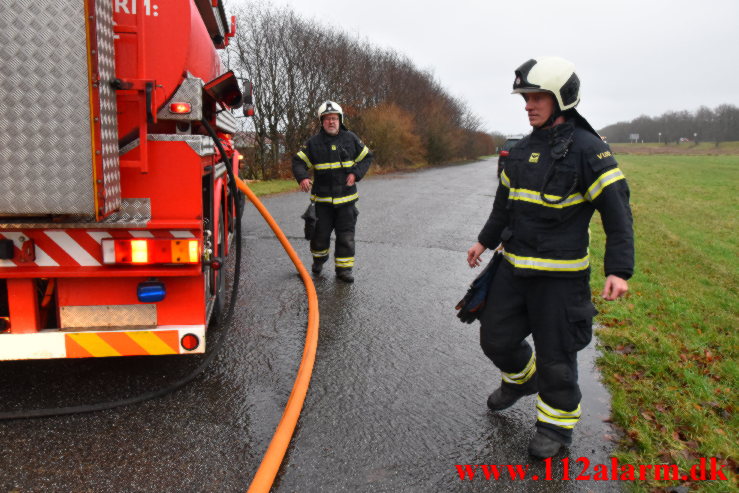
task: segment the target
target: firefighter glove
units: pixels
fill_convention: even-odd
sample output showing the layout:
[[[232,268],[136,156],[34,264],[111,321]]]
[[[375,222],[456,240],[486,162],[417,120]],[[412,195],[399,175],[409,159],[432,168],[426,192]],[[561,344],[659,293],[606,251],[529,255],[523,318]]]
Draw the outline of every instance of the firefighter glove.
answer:
[[[481,317],[493,278],[502,258],[502,252],[496,251],[492,259],[479,275],[474,279],[463,298],[459,301],[455,308],[458,311],[457,316],[463,323],[472,323]]]

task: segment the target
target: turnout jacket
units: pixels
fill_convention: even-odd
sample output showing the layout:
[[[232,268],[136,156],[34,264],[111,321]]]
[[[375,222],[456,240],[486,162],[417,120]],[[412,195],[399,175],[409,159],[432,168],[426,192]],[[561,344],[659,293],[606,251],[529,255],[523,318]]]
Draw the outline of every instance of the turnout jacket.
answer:
[[[292,160],[292,171],[298,183],[309,177],[309,170],[313,169],[314,179],[310,198],[317,203],[331,204],[338,206],[356,201],[358,197],[356,184],[350,187],[346,185],[347,176],[352,173],[356,176],[356,182],[360,181],[367,171],[371,163],[373,155],[367,146],[352,132],[345,129],[342,125],[338,134],[332,137],[322,129],[317,134],[310,138]]]
[[[542,275],[567,277],[589,274],[589,224],[595,210],[599,210],[606,235],[604,267],[606,275],[614,275],[627,280],[632,276],[634,265],[633,224],[629,201],[629,187],[609,147],[598,137],[569,119],[565,123],[546,129],[536,129],[511,149],[500,179],[491,214],[478,237],[478,241],[488,248],[494,248],[502,242],[504,247],[504,258],[514,266],[517,275],[529,276]]]

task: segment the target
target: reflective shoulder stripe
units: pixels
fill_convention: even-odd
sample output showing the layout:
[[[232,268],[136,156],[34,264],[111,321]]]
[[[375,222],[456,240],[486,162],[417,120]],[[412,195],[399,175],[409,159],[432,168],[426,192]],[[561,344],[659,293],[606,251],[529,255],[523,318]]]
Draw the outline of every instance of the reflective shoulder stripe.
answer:
[[[585,202],[585,198],[580,193],[572,194],[560,203],[552,204],[546,202],[541,199],[540,192],[526,189],[510,189],[509,199],[516,200],[532,203],[546,207],[557,208],[562,208],[579,204]],[[557,201],[563,198],[560,196],[545,194],[546,198],[552,201]]]
[[[598,178],[588,189],[585,195],[586,199],[591,202],[597,198],[608,185],[620,180],[625,179],[625,177],[619,168],[615,168],[603,174],[598,177]]]
[[[500,183],[507,188],[510,188],[510,180],[508,176],[506,174],[504,170],[501,174],[500,179]]]
[[[369,152],[369,148],[365,145],[363,149],[360,153],[355,160],[357,163],[363,160]]]
[[[298,157],[304,161],[309,169],[313,167],[312,163],[311,162],[307,156],[303,151],[299,151],[297,154]]]
[[[504,251],[503,254],[505,259],[515,267],[525,269],[560,272],[569,271],[578,271],[587,269],[589,266],[589,255],[579,259],[568,260],[527,257],[520,256]]]

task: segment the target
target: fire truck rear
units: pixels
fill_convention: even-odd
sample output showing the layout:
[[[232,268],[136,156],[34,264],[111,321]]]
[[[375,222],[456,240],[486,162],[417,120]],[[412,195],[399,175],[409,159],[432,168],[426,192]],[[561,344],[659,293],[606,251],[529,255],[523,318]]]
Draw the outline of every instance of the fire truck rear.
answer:
[[[230,138],[237,128],[234,109],[242,105],[242,95],[233,73],[224,71],[217,50],[226,47],[236,24],[227,20],[221,0],[12,0],[0,9],[0,43],[4,68],[0,73],[0,360],[204,353],[207,324],[223,309],[224,275],[221,268],[229,254],[229,240],[235,229],[237,197],[229,190],[228,166],[236,173],[239,163]]]

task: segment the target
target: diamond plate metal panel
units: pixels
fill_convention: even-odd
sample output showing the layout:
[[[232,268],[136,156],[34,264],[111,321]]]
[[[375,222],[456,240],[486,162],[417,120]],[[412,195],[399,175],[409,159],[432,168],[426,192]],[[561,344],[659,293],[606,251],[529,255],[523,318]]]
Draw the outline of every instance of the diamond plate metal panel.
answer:
[[[123,199],[121,203],[121,207],[119,211],[111,215],[101,222],[107,226],[114,226],[116,225],[128,227],[133,227],[136,225],[145,227],[151,219],[151,207],[149,198],[133,198],[131,199]]]
[[[87,218],[74,222],[68,222],[70,221],[49,223],[44,220],[39,220],[32,222],[0,222],[0,229],[31,229],[69,229],[98,228],[102,225],[107,228],[114,228],[118,229],[129,228],[142,228],[146,227],[151,219],[151,212],[150,199],[146,198],[132,198],[130,199],[122,199],[120,209],[100,222],[96,222],[91,218]]]
[[[221,130],[231,134],[235,133],[238,127],[237,120],[235,116],[228,110],[224,110],[217,113],[216,118],[216,127]]]
[[[186,77],[169,101],[161,108],[157,114],[158,119],[171,120],[188,121],[201,120],[203,117],[203,88],[204,84],[202,79],[195,77],[188,73]],[[191,112],[187,114],[177,114],[170,111],[170,102],[185,102],[191,104]]]
[[[110,83],[115,79],[115,63],[113,21],[113,3],[109,0],[95,0],[95,20],[97,40],[96,52],[97,58],[97,75],[99,80],[97,96],[99,99],[97,107],[99,113],[96,116],[97,126],[96,130],[100,138],[99,146],[102,171],[101,184],[103,201],[99,206],[104,217],[118,209],[121,204],[120,168],[119,163],[116,94]]]
[[[4,0],[0,9],[0,58],[4,66],[0,73],[0,216],[27,215],[95,215],[95,187],[93,181],[93,150],[86,22],[84,3],[77,0]],[[103,175],[99,177],[113,196],[120,196],[117,172],[117,140],[115,96],[108,84],[102,84],[99,121]],[[99,65],[100,74],[114,74],[112,47],[112,5],[110,1],[97,0],[101,14],[100,48],[103,52]]]
[[[170,134],[148,134],[147,138],[149,142],[156,141],[172,141],[170,142],[182,141],[186,143],[200,156],[207,156],[215,154],[215,145],[213,140],[210,136],[194,135]],[[120,155],[123,155],[139,146],[139,140],[138,138],[127,145],[120,149]]]
[[[112,327],[139,327],[156,326],[157,320],[157,312],[156,305],[150,304],[143,305],[111,305],[89,306],[64,306],[60,307],[61,328]]]

